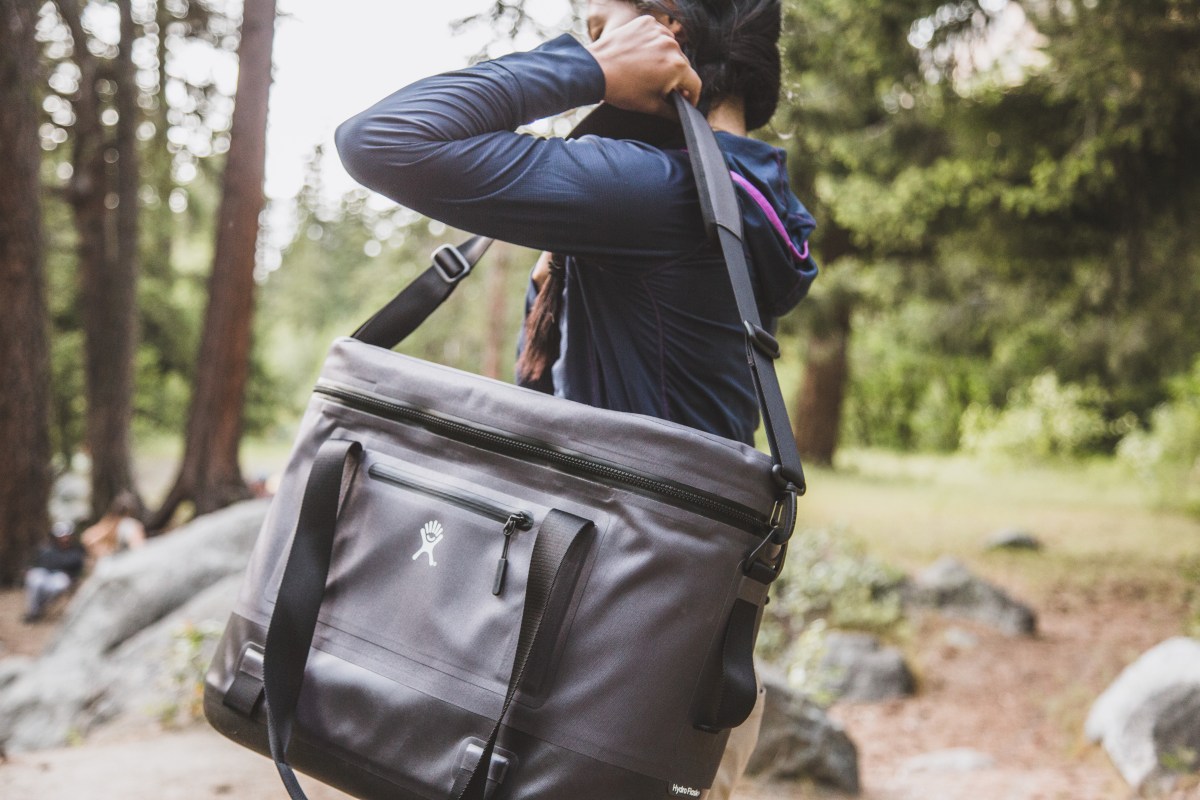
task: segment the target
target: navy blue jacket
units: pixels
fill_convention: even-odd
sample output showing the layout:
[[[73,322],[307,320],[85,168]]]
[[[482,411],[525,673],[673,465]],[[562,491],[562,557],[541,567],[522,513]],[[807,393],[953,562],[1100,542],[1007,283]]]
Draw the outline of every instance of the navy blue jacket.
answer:
[[[413,83],[339,126],[336,136],[337,149],[349,173],[364,185],[412,209],[460,229],[567,256],[562,352],[552,371],[557,395],[600,407],[655,416],[751,444],[759,409],[746,359],[744,338],[721,254],[706,239],[690,163],[684,150],[660,149],[640,142],[587,136],[572,141],[514,133],[520,125],[600,101],[605,93],[605,77],[590,52],[568,35],[534,49]],[[815,222],[789,189],[783,152],[757,140],[717,133],[730,168],[740,180],[747,245],[760,309],[768,325],[802,299],[817,271],[805,244]],[[761,206],[773,207],[781,224],[777,230]]]

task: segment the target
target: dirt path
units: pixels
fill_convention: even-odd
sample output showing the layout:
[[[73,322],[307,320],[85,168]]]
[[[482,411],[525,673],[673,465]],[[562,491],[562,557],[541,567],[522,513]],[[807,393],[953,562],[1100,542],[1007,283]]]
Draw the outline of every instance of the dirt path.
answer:
[[[836,706],[832,713],[844,724],[859,747],[865,800],[1127,800],[1131,795],[1101,750],[1083,741],[1081,730],[1091,702],[1121,668],[1149,647],[1178,633],[1181,610],[1162,597],[1123,597],[1106,591],[1086,596],[1079,592],[1057,594],[1041,601],[1041,634],[1035,639],[1012,639],[977,625],[933,618],[915,621],[907,648],[922,688],[917,698],[881,704]],[[200,800],[207,798],[280,798],[286,796],[269,761],[229,743],[203,726],[165,733],[148,724],[144,733],[115,741],[101,733],[85,746],[14,756],[0,765],[0,798],[19,800]],[[828,797],[808,786],[750,784],[738,793],[738,800]],[[31,641],[44,640],[51,627],[23,627],[0,621],[0,638],[9,652],[31,652]],[[964,771],[961,764],[923,764],[912,759],[955,748],[969,748],[985,755],[990,763]],[[339,800],[345,796],[313,783],[312,800]],[[1200,789],[1177,791],[1173,800],[1200,799]],[[0,617],[13,609],[12,596],[0,596]]]

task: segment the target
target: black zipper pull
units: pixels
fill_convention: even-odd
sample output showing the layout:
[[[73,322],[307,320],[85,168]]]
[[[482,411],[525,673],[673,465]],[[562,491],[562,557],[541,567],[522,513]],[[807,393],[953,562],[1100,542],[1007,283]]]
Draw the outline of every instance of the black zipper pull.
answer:
[[[504,539],[502,553],[498,562],[492,590],[493,595],[499,596],[502,590],[507,569],[509,547],[512,535],[518,528],[527,529],[531,526],[531,519],[523,511],[510,515],[503,528]]]

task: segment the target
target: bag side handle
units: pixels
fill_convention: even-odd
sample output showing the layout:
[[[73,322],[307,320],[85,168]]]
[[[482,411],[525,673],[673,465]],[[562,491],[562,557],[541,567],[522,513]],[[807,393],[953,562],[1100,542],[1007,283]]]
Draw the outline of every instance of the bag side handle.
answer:
[[[263,657],[263,681],[270,752],[291,800],[308,800],[287,758],[304,673],[330,568],[341,491],[348,469],[362,451],[360,443],[332,438],[321,445],[311,466],[298,521],[269,625]],[[542,521],[534,544],[517,647],[502,710],[473,770],[458,772],[448,800],[485,800],[489,768],[496,741],[521,682],[562,568],[573,545],[593,526],[592,522],[559,510],[551,510]]]

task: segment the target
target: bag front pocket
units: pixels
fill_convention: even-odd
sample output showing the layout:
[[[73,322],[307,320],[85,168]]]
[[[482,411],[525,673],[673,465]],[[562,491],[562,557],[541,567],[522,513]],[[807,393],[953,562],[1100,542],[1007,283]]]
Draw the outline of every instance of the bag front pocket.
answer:
[[[367,452],[344,503],[335,538],[332,562],[321,617],[329,626],[409,658],[419,664],[494,691],[502,691],[507,683],[520,623],[536,524],[545,516],[546,508],[482,487],[475,487],[453,478]]]

